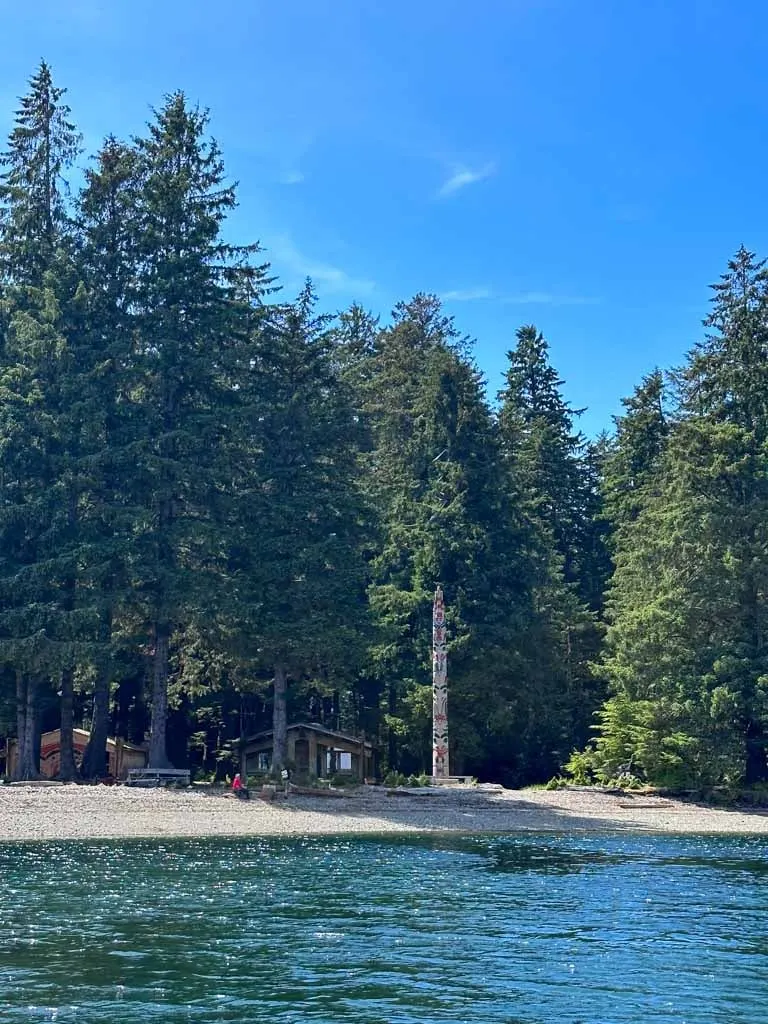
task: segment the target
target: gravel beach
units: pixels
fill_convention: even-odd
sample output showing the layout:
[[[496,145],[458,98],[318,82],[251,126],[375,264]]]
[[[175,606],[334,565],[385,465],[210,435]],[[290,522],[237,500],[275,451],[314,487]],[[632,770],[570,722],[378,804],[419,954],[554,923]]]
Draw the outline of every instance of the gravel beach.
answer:
[[[0,786],[0,841],[247,835],[297,835],[431,831],[496,832],[628,829],[664,832],[767,833],[768,812],[715,809],[653,796],[575,791],[504,791],[497,787],[427,789],[392,793],[377,787],[365,788],[341,797],[294,795],[270,804],[259,799],[239,801],[220,791],[171,790],[49,784]]]

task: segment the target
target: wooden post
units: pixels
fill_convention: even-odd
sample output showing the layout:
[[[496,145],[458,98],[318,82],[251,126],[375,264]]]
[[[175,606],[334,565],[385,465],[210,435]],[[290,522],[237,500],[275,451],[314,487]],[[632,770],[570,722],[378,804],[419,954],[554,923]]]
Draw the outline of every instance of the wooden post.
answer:
[[[433,779],[445,779],[450,775],[447,703],[447,653],[444,603],[442,588],[438,585],[436,589],[433,606]]]

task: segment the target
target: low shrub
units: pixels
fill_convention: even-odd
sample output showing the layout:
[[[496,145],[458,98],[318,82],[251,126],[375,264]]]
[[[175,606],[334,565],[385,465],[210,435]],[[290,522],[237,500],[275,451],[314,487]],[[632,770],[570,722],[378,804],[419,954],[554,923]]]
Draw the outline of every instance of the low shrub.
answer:
[[[337,788],[352,787],[357,786],[361,783],[357,776],[344,773],[338,773],[330,776],[330,783],[332,787]]]
[[[393,788],[407,786],[408,784],[408,777],[401,773],[389,770],[385,776],[383,781],[386,786]]]

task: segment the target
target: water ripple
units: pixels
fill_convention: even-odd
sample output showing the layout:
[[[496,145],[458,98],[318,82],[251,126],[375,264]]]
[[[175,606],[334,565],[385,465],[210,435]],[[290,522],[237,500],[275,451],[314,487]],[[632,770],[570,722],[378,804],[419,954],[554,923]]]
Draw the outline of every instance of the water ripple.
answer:
[[[9,1024],[84,1024],[154,1022],[165,1024],[344,1022],[395,1024],[453,1021],[479,1024],[762,1024],[768,1002],[768,843],[762,837],[526,836],[459,836],[103,842],[0,845],[0,1019]]]

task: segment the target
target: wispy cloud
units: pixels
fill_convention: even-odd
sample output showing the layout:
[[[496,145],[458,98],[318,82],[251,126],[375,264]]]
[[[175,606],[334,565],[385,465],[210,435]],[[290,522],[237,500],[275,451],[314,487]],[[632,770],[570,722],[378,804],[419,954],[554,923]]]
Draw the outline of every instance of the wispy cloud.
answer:
[[[304,182],[305,176],[300,170],[292,170],[284,173],[279,177],[279,183],[288,186],[298,185]]]
[[[533,290],[524,292],[508,294],[497,294],[489,286],[479,286],[462,289],[449,290],[441,293],[440,298],[447,302],[467,302],[483,300],[493,300],[505,305],[538,305],[561,306],[580,306],[595,305],[599,303],[600,299],[594,297]]]
[[[443,183],[437,193],[437,198],[446,198],[469,186],[485,180],[495,174],[497,169],[495,163],[489,163],[475,169],[464,166],[455,166],[453,172]]]
[[[541,305],[562,306],[595,305],[601,301],[595,297],[561,294],[542,291],[529,291],[505,296],[502,300],[504,304],[517,305]]]
[[[483,286],[464,289],[456,289],[443,292],[440,297],[445,301],[462,302],[475,301],[493,298],[493,293],[491,289]]]
[[[341,268],[325,262],[315,260],[300,251],[291,238],[286,235],[279,235],[266,244],[266,255],[274,265],[275,269],[288,277],[300,280],[309,277],[326,293],[342,293],[358,295],[369,295],[375,288],[375,282],[354,276]]]

